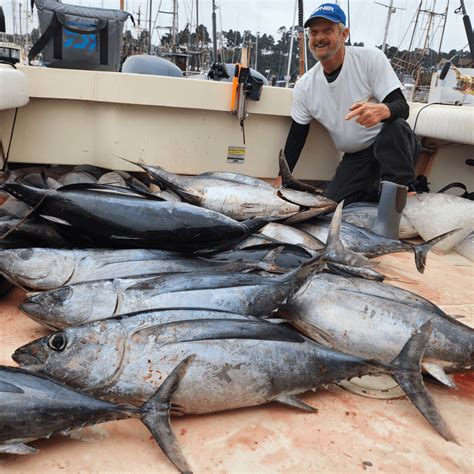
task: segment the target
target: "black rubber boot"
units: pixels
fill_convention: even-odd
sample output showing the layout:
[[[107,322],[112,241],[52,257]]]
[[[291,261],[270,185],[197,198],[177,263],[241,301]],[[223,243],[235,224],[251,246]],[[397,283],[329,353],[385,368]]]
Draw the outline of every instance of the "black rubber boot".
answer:
[[[378,208],[377,218],[375,223],[371,230],[375,233],[384,237],[392,239],[399,239],[399,229],[402,213],[406,203],[408,186],[401,185],[388,181],[381,181],[381,193]]]

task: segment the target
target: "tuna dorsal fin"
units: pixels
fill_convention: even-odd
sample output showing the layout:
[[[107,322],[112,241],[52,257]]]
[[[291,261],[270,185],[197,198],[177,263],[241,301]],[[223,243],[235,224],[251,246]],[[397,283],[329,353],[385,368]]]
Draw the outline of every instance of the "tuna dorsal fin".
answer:
[[[146,338],[155,335],[157,344],[163,345],[168,344],[186,342],[222,339],[242,339],[272,341],[279,341],[293,343],[301,343],[305,340],[295,331],[282,325],[276,325],[262,320],[226,319],[225,316],[221,319],[215,319],[183,320],[171,323],[162,324],[158,324],[139,329],[134,333],[133,337]]]
[[[4,381],[0,381],[0,392],[16,393],[20,394],[24,393],[24,390],[17,386],[13,384]]]

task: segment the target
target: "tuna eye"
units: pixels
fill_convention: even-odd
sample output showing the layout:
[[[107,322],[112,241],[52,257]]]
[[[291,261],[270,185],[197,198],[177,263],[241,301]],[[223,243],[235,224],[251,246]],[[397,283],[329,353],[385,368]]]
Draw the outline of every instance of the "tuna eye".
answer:
[[[33,251],[32,249],[22,249],[18,251],[18,255],[21,259],[25,260],[29,260],[32,257]]]
[[[65,348],[67,344],[67,339],[65,334],[61,332],[59,332],[51,335],[48,339],[47,343],[49,348],[55,351],[63,351]]]
[[[73,290],[69,287],[65,287],[60,289],[59,289],[52,292],[52,296],[55,301],[62,302],[69,298]]]

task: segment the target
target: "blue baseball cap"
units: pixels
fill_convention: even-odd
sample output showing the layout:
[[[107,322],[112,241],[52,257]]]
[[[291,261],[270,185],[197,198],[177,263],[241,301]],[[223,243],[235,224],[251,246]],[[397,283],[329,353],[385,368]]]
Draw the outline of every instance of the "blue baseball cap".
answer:
[[[335,23],[342,23],[346,26],[346,18],[345,14],[341,8],[337,4],[331,3],[325,3],[320,5],[317,9],[313,11],[311,15],[305,23],[303,28],[307,28],[314,19],[319,18],[324,18]]]

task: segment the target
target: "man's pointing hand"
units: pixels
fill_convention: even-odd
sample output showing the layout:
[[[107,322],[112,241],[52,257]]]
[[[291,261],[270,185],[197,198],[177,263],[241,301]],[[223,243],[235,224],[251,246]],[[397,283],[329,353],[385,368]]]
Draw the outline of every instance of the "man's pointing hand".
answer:
[[[367,128],[373,127],[382,121],[390,118],[390,109],[383,103],[376,104],[368,102],[355,102],[350,108],[350,113],[346,115],[345,119],[348,120],[352,119],[353,117],[357,117],[356,122]]]

